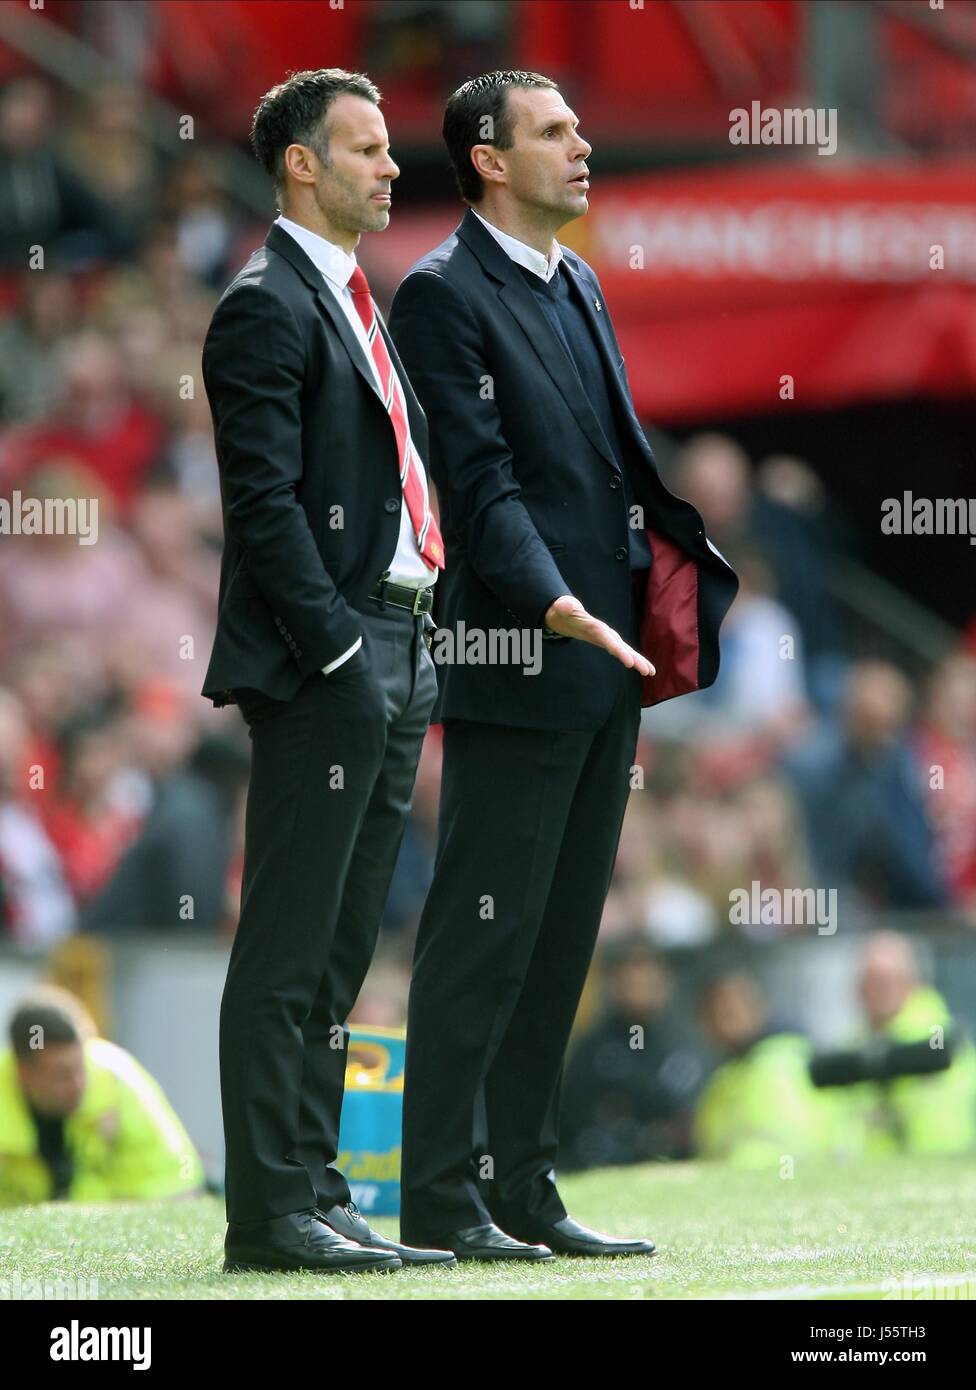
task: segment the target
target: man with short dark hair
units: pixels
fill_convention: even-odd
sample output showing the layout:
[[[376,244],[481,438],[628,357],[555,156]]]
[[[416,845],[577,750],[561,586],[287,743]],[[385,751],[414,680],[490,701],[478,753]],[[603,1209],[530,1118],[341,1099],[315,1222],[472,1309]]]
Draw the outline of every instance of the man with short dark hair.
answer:
[[[204,1184],[203,1164],[185,1129],[157,1082],[131,1054],[97,1034],[92,1020],[74,996],[54,986],[42,986],[16,1006],[9,1028],[11,1046],[0,1054],[0,1207],[60,1200],[84,1202],[176,1198],[202,1192]]]
[[[589,146],[554,82],[536,73],[493,72],[464,84],[447,102],[443,133],[467,211],[455,233],[415,265],[395,293],[390,328],[430,423],[430,469],[438,487],[448,566],[438,589],[438,626],[490,633],[517,627],[543,636],[541,670],[500,662],[443,664],[437,712],[445,727],[440,832],[433,883],[419,928],[409,1006],[404,1105],[401,1237],[445,1244],[467,1259],[538,1259],[554,1252],[585,1255],[652,1254],[651,1240],[617,1238],[586,1229],[568,1216],[556,1188],[557,1114],[563,1057],[594,945],[613,866],[635,753],[641,707],[712,684],[718,669],[718,626],[737,589],[732,570],[706,540],[699,513],[665,489],[633,408],[623,362],[598,280],[589,265],[555,240],[558,229],[587,212]]]
[[[426,485],[426,423],[353,254],[363,232],[383,230],[389,222],[392,181],[398,176],[375,86],[363,75],[324,69],[294,74],[265,95],[253,116],[252,147],[276,186],[281,216],[218,303],[203,350],[204,378],[214,422],[225,526],[218,629],[203,692],[216,705],[237,702],[250,728],[252,759],[247,805],[241,912],[220,1011],[220,1071],[226,1154],[225,1269],[391,1270],[405,1264],[456,1263],[450,1252],[409,1250],[371,1231],[336,1163],[350,1014],[372,957],[437,685],[424,631],[443,552]]]

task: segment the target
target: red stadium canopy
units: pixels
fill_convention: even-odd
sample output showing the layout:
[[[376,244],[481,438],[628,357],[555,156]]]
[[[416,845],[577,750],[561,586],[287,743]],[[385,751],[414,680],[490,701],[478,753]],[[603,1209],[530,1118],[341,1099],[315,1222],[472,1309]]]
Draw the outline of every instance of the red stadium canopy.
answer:
[[[780,394],[784,374],[795,379],[795,401],[805,408],[917,395],[953,398],[976,394],[976,163],[903,168],[845,167],[824,174],[813,164],[606,182],[594,179],[590,214],[567,230],[565,239],[596,265],[614,317],[638,408],[663,423],[696,417],[789,409]]]
[[[603,180],[596,161],[589,215],[565,229],[562,237],[596,267],[611,309],[638,409],[643,416],[668,425],[696,419],[918,396],[957,398],[976,396],[976,163],[902,168],[849,166],[824,174],[815,155],[809,163],[770,168]],[[397,212],[384,236],[363,239],[362,259],[389,291],[414,259],[454,228],[461,212],[418,218]],[[781,399],[781,377],[793,377],[794,400]],[[944,268],[935,270],[933,247],[943,247]]]

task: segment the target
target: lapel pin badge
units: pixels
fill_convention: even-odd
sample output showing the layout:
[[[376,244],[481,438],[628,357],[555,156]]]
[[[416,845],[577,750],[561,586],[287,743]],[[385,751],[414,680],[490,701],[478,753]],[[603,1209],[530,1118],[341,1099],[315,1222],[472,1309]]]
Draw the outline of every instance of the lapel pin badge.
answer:
[[[598,312],[602,311],[602,305],[598,299],[594,299],[594,307]]]

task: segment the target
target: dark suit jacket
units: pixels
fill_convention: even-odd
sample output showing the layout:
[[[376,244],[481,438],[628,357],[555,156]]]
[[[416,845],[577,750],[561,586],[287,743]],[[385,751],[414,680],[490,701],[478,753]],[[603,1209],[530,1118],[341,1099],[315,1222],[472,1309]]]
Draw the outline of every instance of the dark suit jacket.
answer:
[[[395,293],[389,327],[431,427],[430,471],[439,491],[447,567],[436,588],[435,615],[439,626],[491,629],[541,625],[547,606],[560,594],[575,594],[590,612],[627,634],[631,599],[626,509],[618,465],[563,347],[517,267],[469,209],[454,234],[414,265]],[[707,541],[698,511],[666,489],[633,407],[624,364],[597,277],[582,259],[563,246],[563,267],[582,302],[604,359],[613,404],[654,556],[641,628],[641,647],[658,671],[644,682],[643,704],[651,704],[712,684],[718,672],[720,624],[738,588],[732,569]],[[540,728],[595,729],[604,722],[616,699],[626,669],[602,650],[578,640],[543,642],[541,672],[532,677],[519,665],[441,664],[435,720],[452,717]]]
[[[304,679],[346,651],[362,633],[358,609],[396,553],[402,501],[395,433],[362,348],[319,270],[289,234],[273,224],[265,241],[229,285],[217,305],[203,348],[203,376],[213,417],[225,530],[216,636],[202,694],[218,705],[234,702],[233,687],[247,685],[281,701],[293,699]],[[422,458],[427,456],[426,421],[381,319],[379,324],[404,387],[411,432]]]

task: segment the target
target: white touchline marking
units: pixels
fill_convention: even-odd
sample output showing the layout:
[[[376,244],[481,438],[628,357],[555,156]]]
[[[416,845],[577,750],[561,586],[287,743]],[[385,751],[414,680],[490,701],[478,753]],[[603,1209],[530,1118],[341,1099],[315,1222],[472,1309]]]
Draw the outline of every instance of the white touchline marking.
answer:
[[[718,1301],[747,1301],[818,1297],[823,1295],[868,1292],[896,1294],[898,1286],[892,1287],[892,1278],[865,1283],[840,1283],[829,1285],[799,1285],[784,1287],[771,1287],[766,1289],[740,1293],[728,1292],[711,1295],[693,1295],[699,1297],[714,1298]],[[905,1298],[893,1297],[885,1301],[898,1302],[910,1302],[951,1301],[930,1297],[932,1293],[938,1294],[939,1289],[971,1283],[976,1287],[976,1270],[966,1273],[949,1275],[915,1274],[912,1278],[928,1281],[927,1285],[920,1288],[918,1298]]]

